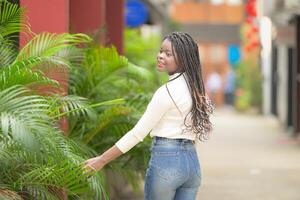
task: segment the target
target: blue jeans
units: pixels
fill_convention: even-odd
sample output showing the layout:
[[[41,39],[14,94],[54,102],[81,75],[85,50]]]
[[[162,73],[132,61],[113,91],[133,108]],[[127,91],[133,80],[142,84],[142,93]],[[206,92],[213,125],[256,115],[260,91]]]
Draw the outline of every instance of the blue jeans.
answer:
[[[191,140],[183,139],[171,139],[159,137],[154,137],[152,142],[151,151],[151,156],[145,178],[144,196],[144,200],[195,200],[198,189],[201,183],[201,171],[200,166],[194,144]]]

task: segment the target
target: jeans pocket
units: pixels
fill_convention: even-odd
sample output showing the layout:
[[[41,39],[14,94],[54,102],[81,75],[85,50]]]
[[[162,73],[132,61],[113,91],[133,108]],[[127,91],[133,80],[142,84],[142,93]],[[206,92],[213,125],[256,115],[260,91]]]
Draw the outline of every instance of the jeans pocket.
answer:
[[[179,152],[163,151],[157,151],[153,152],[153,166],[157,174],[162,178],[167,181],[171,181],[180,176],[180,169],[179,156]]]

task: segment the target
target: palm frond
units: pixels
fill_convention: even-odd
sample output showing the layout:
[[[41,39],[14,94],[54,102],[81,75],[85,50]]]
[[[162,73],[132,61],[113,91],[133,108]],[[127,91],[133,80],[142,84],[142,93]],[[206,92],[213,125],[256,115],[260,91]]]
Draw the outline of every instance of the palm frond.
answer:
[[[17,54],[16,48],[15,45],[8,41],[4,39],[2,41],[0,38],[0,69],[5,66],[7,66],[11,64],[14,60]]]
[[[70,105],[65,106],[65,109],[67,109],[67,111],[62,112],[57,115],[53,117],[55,119],[60,117],[63,116],[67,115],[71,113],[75,113],[81,110],[85,112],[87,111],[92,112],[94,111],[90,110],[91,108],[96,107],[112,105],[124,104],[125,103],[124,99],[115,99],[113,100],[105,101],[89,105],[83,106],[81,106],[77,103],[75,106],[78,108],[74,108],[70,109]],[[71,107],[72,107],[75,105],[73,104]],[[69,104],[71,103],[70,101]],[[83,99],[82,97],[81,99]]]
[[[80,68],[72,68],[71,73],[70,90],[75,91],[79,94],[86,97],[90,98],[91,97],[93,98],[98,95],[96,94],[101,88],[104,89],[106,84],[112,83],[112,78],[121,70],[126,69],[128,60],[124,56],[119,56],[115,48],[94,47],[87,50],[86,53],[85,58]],[[85,88],[89,88],[89,90],[83,89]]]
[[[0,92],[0,102],[1,106],[0,110],[1,116],[1,128],[5,134],[10,130],[14,130],[18,132],[18,127],[22,127],[26,130],[33,129],[38,132],[42,127],[49,126],[49,122],[52,121],[48,115],[47,117],[48,107],[47,101],[43,97],[35,95],[30,95],[26,96],[29,92],[29,90],[21,86],[14,86]],[[27,127],[23,127],[22,123],[27,124]],[[20,132],[15,134],[21,134],[22,130],[19,130]],[[17,123],[20,122],[20,124]]]
[[[32,197],[32,199],[49,200],[59,200],[62,199],[57,196],[60,194],[58,190],[56,191],[50,187],[48,187],[37,185],[33,185],[35,186],[27,186],[26,188],[26,192],[28,195],[28,196]]]
[[[153,77],[153,74],[148,70],[146,68],[140,67],[130,62],[128,64],[128,75],[133,77],[133,78],[145,81],[152,81]]]
[[[105,151],[108,148],[123,135],[133,127],[149,99],[144,93],[143,86],[144,81],[152,81],[152,74],[149,74],[149,70],[135,65],[132,63],[128,63],[127,59],[122,61],[122,57],[119,56],[115,50],[101,47],[93,47],[87,50],[85,59],[81,66],[72,67],[70,70],[70,93],[80,95],[88,98],[95,102],[113,98],[125,97],[125,103],[121,106],[114,106],[110,108],[97,108],[98,118],[97,122],[89,123],[88,121],[70,120],[70,137],[81,142],[83,147],[87,144],[89,147],[94,149],[94,154]],[[135,175],[137,171],[143,173],[149,157],[143,155],[145,148],[149,147],[150,142],[147,140],[146,144],[140,144],[136,146],[132,152],[111,164],[114,169],[122,167],[125,175],[126,173],[130,179],[133,186],[136,182],[137,178]]]
[[[42,97],[34,95],[24,95],[29,92],[27,89],[20,86],[14,86],[0,92],[0,129],[3,134],[9,135],[17,141],[21,143],[29,149],[37,148],[37,142],[35,139],[35,135],[39,133],[48,132],[53,130],[53,122],[49,116],[47,115],[48,111],[48,105],[46,100]]]
[[[30,171],[17,180],[16,184],[21,186],[21,188],[29,186],[31,187],[35,186],[39,186],[63,188],[71,195],[77,194],[78,195],[83,194],[89,192],[93,189],[95,193],[97,199],[102,199],[101,195],[103,192],[101,187],[95,188],[91,188],[91,182],[87,181],[87,174],[83,174],[82,166],[68,161],[56,163],[48,163],[47,165],[36,168]]]
[[[62,116],[63,113],[66,113],[67,116],[71,116],[69,115],[75,116],[78,118],[83,117],[87,117],[90,119],[95,119],[96,117],[96,113],[94,109],[92,109],[91,104],[88,100],[88,99],[74,95],[62,96],[55,95],[50,98],[49,99],[49,104],[50,104],[52,108],[51,109],[54,113],[49,115],[52,115],[50,116],[57,117],[57,115]]]
[[[125,95],[133,89],[129,83],[134,80],[138,81],[136,85],[141,85],[142,82],[147,81],[152,79],[152,75],[147,69],[140,67],[128,62],[126,58],[119,55],[118,54],[115,48],[93,47],[86,51],[86,57],[84,61],[81,66],[73,67],[70,71],[70,84],[69,89],[71,93],[90,98],[100,100],[107,100],[103,98],[107,96],[114,97],[120,97]]]
[[[17,58],[18,61],[30,58],[31,57],[47,57],[55,60],[55,55],[59,54],[59,52],[76,44],[82,43],[86,43],[91,41],[90,37],[84,34],[74,34],[64,33],[60,34],[50,33],[45,32],[37,35],[24,46],[19,53],[18,57]]]
[[[1,188],[0,186],[0,199],[3,200],[22,200],[21,196],[20,196],[15,192],[5,188]]]
[[[2,90],[16,84],[27,85],[46,85],[57,86],[57,81],[59,81],[62,86],[67,83],[66,71],[71,65],[75,65],[83,59],[83,54],[82,50],[73,46],[77,43],[89,42],[90,38],[86,35],[82,34],[58,34],[44,33],[35,36],[29,43],[22,48],[15,61],[12,64],[12,58],[15,58],[12,54],[12,49],[2,45],[0,45],[1,53],[4,55],[1,60],[3,64],[2,69],[0,67],[0,86]],[[55,77],[65,77],[64,79],[58,80],[54,80],[51,74],[55,73]]]
[[[46,85],[57,86],[57,81],[53,80],[49,73],[55,72],[57,77],[65,77],[67,67],[71,65],[70,61],[67,59],[71,58],[74,61],[78,60],[80,50],[76,49],[74,46],[76,42],[85,42],[89,41],[89,37],[83,34],[59,34],[43,33],[45,34],[36,35],[21,51],[14,62],[8,66],[4,67],[0,70],[0,84],[1,90],[17,84],[24,85]],[[58,80],[62,85],[68,81],[66,80]],[[44,73],[48,74],[50,78],[46,77]],[[6,51],[11,52],[7,48]],[[57,73],[63,74],[61,76]]]
[[[14,64],[4,68],[0,69],[0,90],[3,90],[15,85],[22,85],[30,87],[30,86],[37,85],[48,85],[54,87],[58,87],[58,82],[45,76],[43,72],[39,70],[34,71],[27,66],[35,63],[39,63],[41,60],[38,58],[33,58],[25,61],[14,63]]]
[[[0,40],[14,33],[18,33],[19,32],[21,27],[26,27],[26,25],[23,20],[24,10],[24,8],[19,7],[17,4],[13,4],[9,2],[6,0],[0,0]]]
[[[132,116],[136,118],[139,118],[143,112],[145,110],[146,106],[151,99],[152,94],[138,93],[134,93],[136,94],[131,94],[126,96],[125,100],[126,102],[126,106],[131,108],[133,112],[133,114]]]
[[[1,182],[13,186],[15,191],[26,191],[26,194],[37,199],[55,199],[50,189],[64,189],[71,195],[79,196],[88,194],[89,198],[101,199],[105,194],[102,186],[104,181],[102,175],[98,174],[89,179],[88,180],[88,175],[83,173],[82,166],[83,159],[79,152],[76,144],[64,138],[62,134],[50,133],[38,135],[41,141],[43,146],[40,151],[31,151],[27,148],[8,138],[11,142],[6,142],[0,145],[0,177],[1,175],[0,186],[2,186]]]
[[[117,106],[107,109],[100,114],[98,118],[98,122],[95,128],[94,128],[90,131],[86,133],[85,132],[85,136],[84,143],[88,143],[99,133],[117,116],[124,115],[128,115],[128,114],[130,111],[131,110],[126,107],[118,106]]]

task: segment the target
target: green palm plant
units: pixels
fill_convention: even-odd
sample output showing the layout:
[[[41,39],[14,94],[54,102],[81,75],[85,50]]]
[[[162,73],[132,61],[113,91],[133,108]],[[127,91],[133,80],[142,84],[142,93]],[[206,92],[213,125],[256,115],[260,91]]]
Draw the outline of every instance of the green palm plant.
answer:
[[[59,102],[63,102],[66,107],[74,106],[78,99],[72,100],[70,96],[67,101],[62,99],[63,97],[54,98],[36,95],[32,95],[30,90],[23,86],[14,86],[0,91],[0,100],[1,104],[0,115],[0,139],[0,174],[1,178],[0,183],[0,188],[18,192],[22,197],[26,196],[39,199],[59,199],[52,190],[62,188],[67,191],[70,196],[86,195],[89,191],[94,193],[91,198],[101,199],[103,195],[103,191],[102,187],[103,183],[102,178],[100,174],[94,175],[91,179],[87,179],[87,175],[82,172],[81,165],[88,150],[79,149],[75,142],[64,137],[56,124],[55,118],[56,114],[54,107],[61,106]],[[86,102],[77,103],[77,107],[81,107],[83,113],[94,112],[86,107],[80,106]]]
[[[146,104],[150,100],[150,95],[144,92],[145,86],[145,81],[152,82],[154,77],[152,72],[129,62],[125,57],[119,56],[114,48],[106,48],[91,46],[85,49],[77,48],[77,43],[86,43],[92,40],[84,34],[56,34],[44,33],[37,35],[30,33],[34,37],[17,54],[11,35],[19,31],[21,27],[27,27],[22,21],[23,9],[4,0],[0,0],[0,34],[0,48],[1,52],[0,65],[0,141],[1,145],[0,162],[0,197],[11,199],[19,199],[23,197],[35,199],[58,199],[60,191],[66,191],[71,199],[97,199],[108,198],[103,187],[105,183],[103,173],[99,173],[89,178],[82,173],[80,163],[86,158],[103,151],[109,147],[134,126]],[[129,153],[110,165],[111,169],[117,170],[133,184],[137,185],[137,176],[144,172],[149,155],[144,152],[151,145],[148,137],[147,142],[141,143]],[[70,120],[69,138],[63,137],[58,121],[62,116],[67,116]],[[68,70],[70,74],[70,85],[69,90],[72,95],[67,96],[53,95],[53,93],[63,93],[69,78],[64,76]],[[51,74],[53,70],[64,79],[56,80],[52,79]],[[39,96],[46,89],[51,96]]]
[[[93,150],[63,135],[58,122],[62,116],[94,120],[96,113],[92,107],[119,104],[124,101],[120,100],[102,102],[93,105],[85,98],[74,96],[62,96],[58,95],[46,96],[41,96],[41,85],[47,86],[46,90],[53,87],[57,92],[61,86],[59,82],[44,75],[51,69],[63,74],[73,66],[82,57],[80,48],[76,48],[76,44],[90,42],[90,38],[83,34],[57,34],[43,33],[35,36],[16,54],[11,35],[18,32],[23,24],[19,21],[22,17],[23,10],[5,0],[0,0],[0,46],[1,52],[0,67],[0,181],[0,199],[61,199],[60,191],[64,191],[73,199],[102,199],[108,198],[102,186],[104,181],[101,172],[89,178],[82,170],[81,162],[91,156]]]
[[[150,99],[151,95],[145,91],[145,87],[144,83],[153,82],[153,74],[148,70],[130,63],[125,57],[119,55],[114,47],[108,48],[93,45],[85,51],[85,56],[81,65],[74,67],[70,70],[70,80],[69,93],[82,96],[88,98],[92,103],[117,98],[124,98],[125,104],[107,107],[102,107],[96,108],[97,115],[96,122],[84,121],[80,121],[75,118],[70,121],[70,125],[69,134],[71,138],[93,148],[95,155],[105,151],[134,126],[145,108],[146,104]],[[105,172],[112,170],[119,173],[137,189],[139,178],[144,174],[149,156],[146,150],[150,147],[150,139],[146,137],[146,142],[141,143],[128,153],[110,164],[108,168],[104,168]]]
[[[150,91],[154,91],[157,86],[163,84],[167,79],[167,74],[159,73],[156,69],[156,62],[157,64],[156,57],[159,49],[161,38],[158,34],[151,34],[147,36],[143,36],[138,29],[129,29],[129,28],[125,30],[124,39],[125,37],[125,56],[131,61],[139,66],[143,66],[149,70],[154,77],[152,81],[147,84],[146,89]]]
[[[93,102],[103,101],[121,97],[125,99],[125,104],[106,108],[97,108],[97,117],[96,122],[82,121],[75,119],[70,120],[70,137],[75,140],[93,148],[95,155],[105,151],[134,126],[144,110],[151,97],[151,92],[162,82],[164,77],[158,75],[155,69],[155,57],[159,39],[153,38],[150,42],[143,39],[134,32],[126,31],[126,56],[129,56],[131,60],[143,67],[138,66],[128,61],[125,57],[119,56],[115,48],[104,48],[97,45],[93,45],[86,49],[85,56],[81,64],[74,67],[70,70],[70,82],[69,93],[82,96],[88,98]],[[111,184],[114,181],[109,176],[112,171],[123,175],[124,179],[130,182],[133,187],[137,189],[141,177],[144,175],[149,157],[150,138],[147,137],[145,142],[138,144],[133,150],[119,158],[104,169],[105,174],[108,174],[107,178]]]
[[[4,0],[0,0],[0,66],[2,66],[7,65],[13,61],[16,55],[16,47],[13,41],[14,41],[16,35],[20,30],[20,28],[27,29],[27,27],[22,17],[24,13],[24,9],[19,7],[18,5],[8,3],[8,2]]]

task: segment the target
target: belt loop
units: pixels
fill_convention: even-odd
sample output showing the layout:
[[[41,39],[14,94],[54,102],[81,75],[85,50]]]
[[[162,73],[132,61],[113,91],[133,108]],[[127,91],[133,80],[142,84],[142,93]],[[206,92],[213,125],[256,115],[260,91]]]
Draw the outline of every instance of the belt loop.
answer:
[[[158,140],[157,136],[154,136],[154,141],[153,139],[154,145],[156,145]]]

